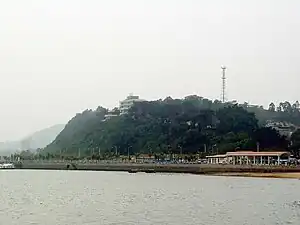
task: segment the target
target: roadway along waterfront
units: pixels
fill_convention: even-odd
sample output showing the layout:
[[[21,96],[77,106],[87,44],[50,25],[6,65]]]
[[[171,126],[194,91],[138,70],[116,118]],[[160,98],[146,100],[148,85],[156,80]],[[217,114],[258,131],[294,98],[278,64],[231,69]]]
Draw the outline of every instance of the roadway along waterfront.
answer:
[[[268,174],[273,173],[300,173],[300,167],[284,166],[263,166],[231,165],[223,165],[201,164],[149,164],[126,163],[106,162],[91,162],[87,163],[79,162],[50,162],[28,161],[24,161],[16,165],[16,168],[21,169],[48,170],[70,170],[105,171],[122,171],[135,173],[136,172],[147,172],[152,173],[156,172],[165,173],[189,173],[194,174],[229,175],[241,175],[244,173],[253,173]],[[295,179],[295,174],[293,176]],[[262,177],[264,175],[259,175]]]

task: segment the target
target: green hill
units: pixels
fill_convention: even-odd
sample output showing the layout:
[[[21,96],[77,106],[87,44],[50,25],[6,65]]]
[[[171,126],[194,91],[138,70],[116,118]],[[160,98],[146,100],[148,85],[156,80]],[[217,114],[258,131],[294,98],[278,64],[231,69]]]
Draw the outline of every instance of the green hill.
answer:
[[[44,153],[59,154],[77,157],[79,150],[81,156],[86,155],[97,155],[100,150],[102,155],[112,155],[116,153],[126,155],[129,151],[130,154],[143,153],[160,153],[175,152],[192,153],[210,151],[219,152],[223,152],[237,148],[250,149],[254,149],[258,140],[261,144],[261,148],[276,148],[278,149],[287,148],[287,141],[274,130],[270,128],[259,128],[269,120],[274,120],[291,122],[300,126],[300,118],[299,105],[282,103],[276,108],[271,103],[268,111],[258,106],[250,106],[246,103],[238,105],[234,102],[223,104],[219,101],[213,101],[197,96],[188,96],[183,99],[173,99],[169,97],[163,100],[136,103],[127,114],[104,121],[104,117],[108,110],[99,106],[96,110],[87,110],[78,114],[73,118],[69,122],[55,140],[44,149]]]

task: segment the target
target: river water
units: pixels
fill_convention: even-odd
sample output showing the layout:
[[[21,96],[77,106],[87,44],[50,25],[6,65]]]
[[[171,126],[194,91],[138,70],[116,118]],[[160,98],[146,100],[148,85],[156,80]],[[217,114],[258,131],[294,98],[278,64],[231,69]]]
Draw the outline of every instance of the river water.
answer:
[[[287,179],[271,179],[228,177],[219,177],[192,175],[164,174],[147,174],[139,173],[135,174],[112,172],[51,171],[9,170],[0,172],[0,224],[33,225],[31,224],[44,225],[134,225],[138,224],[145,225],[197,225],[201,224],[210,225],[247,225],[300,224],[300,181]]]

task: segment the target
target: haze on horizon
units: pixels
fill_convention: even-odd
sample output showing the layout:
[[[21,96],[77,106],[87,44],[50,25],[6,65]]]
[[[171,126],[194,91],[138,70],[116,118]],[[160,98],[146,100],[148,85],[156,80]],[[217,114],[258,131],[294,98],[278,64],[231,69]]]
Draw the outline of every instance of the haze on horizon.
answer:
[[[297,89],[300,81],[298,63],[300,51],[299,11],[300,1],[294,0],[285,1],[279,0],[213,0],[209,1],[187,0],[112,0],[108,1],[100,0],[33,0],[29,1],[12,0],[0,2],[0,101],[1,105],[0,116],[0,141],[17,139],[54,124],[65,123],[78,112],[101,105],[112,108],[131,91],[145,99],[156,99],[168,96],[179,97],[194,94],[219,100],[221,91],[221,73],[220,66],[224,64],[228,67],[227,98],[266,106],[272,101],[278,102],[286,100],[293,101],[298,99]]]

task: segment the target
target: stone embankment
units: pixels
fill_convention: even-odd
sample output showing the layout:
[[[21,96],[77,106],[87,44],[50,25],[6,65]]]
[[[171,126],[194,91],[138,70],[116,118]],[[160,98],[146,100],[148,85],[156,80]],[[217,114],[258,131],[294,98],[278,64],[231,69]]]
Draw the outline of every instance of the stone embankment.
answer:
[[[201,174],[220,175],[224,175],[243,176],[243,174],[246,176],[273,177],[269,174],[275,174],[282,173],[286,174],[293,173],[295,177],[295,173],[300,173],[300,167],[282,166],[258,166],[236,165],[223,165],[201,164],[150,164],[120,163],[105,163],[101,162],[95,163],[66,162],[33,162],[35,161],[28,162],[24,161],[16,164],[16,168],[23,169],[46,170],[75,170],[98,171],[123,171],[133,173],[139,172],[154,173],[180,173]]]

